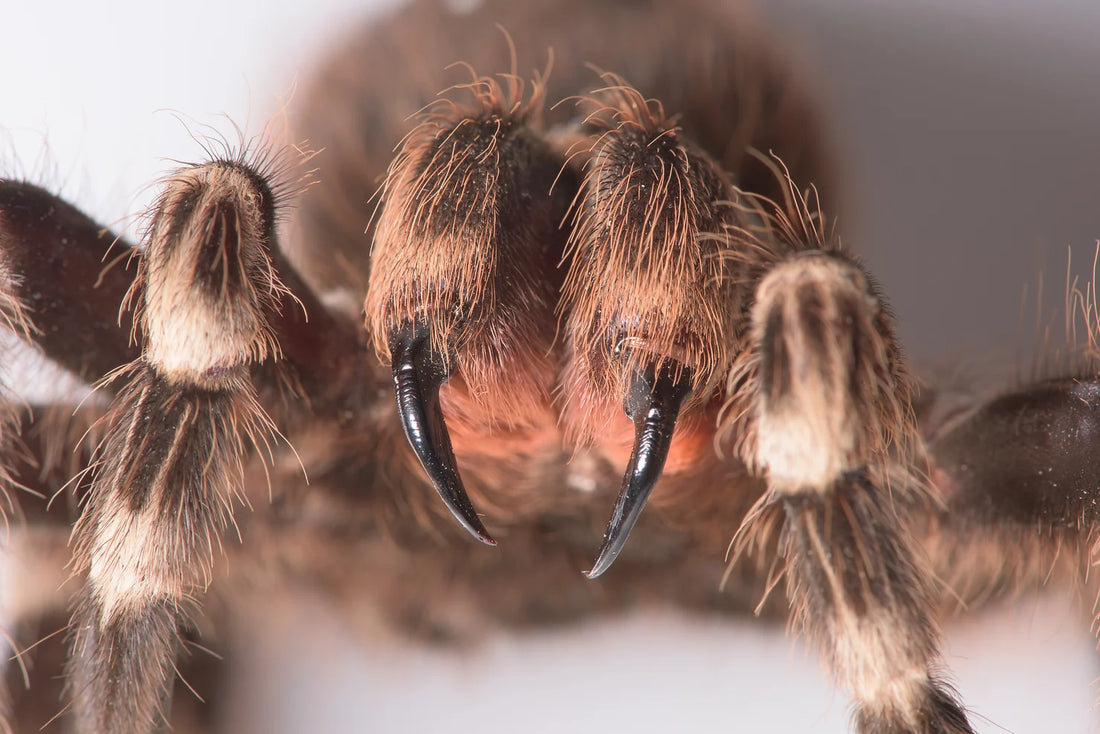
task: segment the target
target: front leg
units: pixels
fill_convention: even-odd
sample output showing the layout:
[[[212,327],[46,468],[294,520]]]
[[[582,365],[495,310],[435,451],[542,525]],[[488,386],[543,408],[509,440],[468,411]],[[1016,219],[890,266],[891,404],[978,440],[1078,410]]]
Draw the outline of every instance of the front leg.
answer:
[[[786,205],[799,211],[776,215],[768,233],[777,235],[775,257],[761,263],[763,274],[755,287],[750,343],[731,379],[731,397],[741,454],[767,478],[768,490],[742,527],[740,545],[778,538],[778,551],[785,563],[787,592],[794,626],[807,634],[829,662],[839,682],[855,694],[854,724],[860,734],[959,734],[973,731],[953,691],[939,673],[941,636],[934,620],[933,578],[914,541],[905,513],[926,513],[932,502],[919,476],[921,463],[910,401],[911,389],[883,302],[859,265],[827,238],[819,210],[813,217],[793,185]]]
[[[94,456],[94,480],[75,532],[75,569],[88,575],[71,620],[73,651],[68,670],[78,732],[147,733],[164,721],[182,627],[210,580],[213,557],[241,491],[243,465],[256,448],[268,453],[275,429],[258,403],[249,379],[249,368],[278,352],[268,319],[282,293],[267,252],[275,244],[272,192],[262,177],[237,161],[218,161],[177,172],[168,179],[153,217],[134,292],[144,340],[143,357],[113,377],[125,381],[111,410],[107,437]]]

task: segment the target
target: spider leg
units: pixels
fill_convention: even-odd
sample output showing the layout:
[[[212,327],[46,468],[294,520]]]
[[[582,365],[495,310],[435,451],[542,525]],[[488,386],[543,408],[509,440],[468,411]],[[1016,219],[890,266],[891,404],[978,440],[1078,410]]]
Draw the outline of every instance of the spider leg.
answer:
[[[65,628],[60,619],[68,599],[63,583],[68,575],[65,567],[70,557],[67,545],[70,527],[66,524],[29,519],[6,527],[0,540],[0,673],[0,731],[4,734],[35,730],[57,712],[60,690],[45,679],[61,666],[39,665],[43,660],[39,650],[29,648],[45,635]],[[20,504],[24,515],[34,511],[23,509],[36,502],[25,502]],[[58,622],[57,626],[48,629],[51,619]],[[50,672],[46,677],[39,673],[43,668]]]
[[[3,661],[0,665],[0,732],[9,733],[38,730],[57,713],[61,706],[62,687],[57,675],[64,659],[64,616],[69,590],[64,584],[68,574],[66,566],[71,556],[67,544],[70,528],[67,524],[31,521],[12,528],[4,542],[0,545],[0,579],[4,584],[0,609],[0,647],[3,651]]]
[[[1053,574],[1066,574],[1071,582],[1079,583],[1095,550],[1095,529],[1100,521],[1096,503],[1096,478],[1100,473],[1097,439],[1100,434],[1100,382],[1092,375],[1075,378],[1058,378],[1020,387],[987,401],[928,436],[932,461],[932,480],[944,503],[929,544],[940,571],[964,604],[976,604],[987,598],[1048,581]]]
[[[884,305],[858,264],[812,231],[791,238],[756,286],[751,316],[750,350],[745,354],[746,372],[734,371],[733,401],[751,401],[739,430],[741,454],[767,479],[768,490],[742,527],[742,545],[778,535],[779,552],[786,562],[787,593],[795,624],[821,649],[839,680],[855,695],[854,723],[859,732],[972,732],[955,695],[938,673],[940,639],[935,622],[931,575],[903,518],[927,501],[919,482],[894,468],[899,457],[903,466],[914,466],[917,442],[911,415],[908,378],[901,364]]]
[[[107,418],[107,436],[93,457],[94,478],[75,532],[75,572],[88,574],[77,600],[71,626],[73,652],[67,669],[79,732],[146,732],[163,719],[179,641],[179,630],[210,580],[211,568],[221,535],[230,522],[234,499],[240,496],[244,460],[256,447],[267,450],[275,428],[260,406],[249,379],[249,368],[279,351],[268,322],[282,291],[267,252],[275,243],[270,189],[264,179],[238,161],[218,161],[181,170],[167,180],[153,216],[133,292],[143,335],[143,357],[113,377],[124,382]]]
[[[66,636],[73,590],[84,580],[71,574],[72,551],[69,545],[73,521],[89,488],[88,469],[102,438],[104,407],[92,399],[79,404],[32,405],[24,412],[20,434],[21,459],[12,466],[18,494],[17,510],[0,543],[0,646],[11,649],[0,661],[5,680],[0,677],[0,732],[37,731],[61,716],[65,721],[59,725],[67,728],[66,682],[61,673],[72,646]],[[186,645],[176,665],[187,688],[195,693],[173,704],[172,727],[174,731],[207,731],[209,727],[192,723],[216,712],[217,681],[224,661],[205,652],[205,646]]]
[[[9,463],[13,491],[7,521],[0,532],[0,646],[7,650],[0,661],[0,732],[35,731],[57,714],[62,700],[62,680],[58,675],[64,656],[67,607],[72,587],[67,584],[71,554],[68,543],[79,495],[87,486],[79,481],[68,481],[86,467],[97,440],[94,425],[103,412],[93,400],[78,406],[67,404],[22,406],[12,427],[19,444],[3,452]]]
[[[142,254],[127,242],[49,191],[24,181],[0,181],[0,247],[11,290],[10,298],[23,309],[13,322],[20,333],[54,360],[88,382],[96,382],[120,366],[141,357],[141,336],[134,328],[132,310],[119,308],[134,282],[134,270],[127,261],[141,261]],[[360,362],[356,328],[329,314],[280,249],[268,250],[271,263],[286,288],[277,295],[277,307],[270,316],[271,328],[277,334],[284,358],[283,365],[294,370],[294,377],[308,382],[307,391],[312,395],[337,395],[354,363]],[[323,384],[329,389],[309,390]],[[5,314],[11,309],[0,303]]]
[[[142,674],[118,679],[116,668],[101,667],[116,641],[130,647],[113,664],[151,666],[150,687],[164,686],[177,624],[190,594],[208,582],[209,559],[228,518],[229,496],[252,438],[263,439],[272,429],[250,385],[249,364],[264,396],[286,385],[309,394],[314,413],[343,411],[361,351],[356,325],[329,315],[274,244],[275,198],[262,173],[248,168],[244,156],[176,174],[151,221],[149,246],[140,252],[47,190],[22,181],[0,181],[0,241],[4,278],[0,310],[9,328],[80,378],[97,383],[116,400],[111,415],[86,434],[90,419],[74,435],[51,420],[62,408],[32,409],[21,433],[32,466],[14,466],[19,484],[50,498],[70,478],[94,464],[96,480],[90,494],[83,481],[71,483],[65,497],[78,497],[88,506],[77,531],[77,572],[92,571],[95,577],[78,606],[76,644],[87,655],[74,659],[70,667],[84,676],[72,684],[86,729],[150,726],[149,693],[110,686],[142,686]],[[16,510],[7,560],[17,564],[26,543],[41,547],[36,578],[52,579],[59,568],[39,536],[69,525],[65,498],[53,501],[54,513],[39,512],[46,499],[24,496],[20,509],[9,492],[4,507]],[[71,452],[74,445],[101,435],[101,425],[110,424],[108,441],[95,454]],[[115,611],[146,608],[148,619],[135,621]],[[116,697],[134,702],[132,708],[109,713]],[[42,610],[32,610],[10,624],[32,624]],[[5,400],[5,426],[15,421],[16,405]],[[126,640],[149,631],[149,649]],[[8,446],[18,431],[4,429],[1,440]],[[131,291],[137,309],[119,308]],[[144,314],[140,330],[134,329],[135,311]],[[163,479],[176,472],[180,487]],[[159,532],[157,523],[182,524]],[[162,595],[153,587],[178,587]],[[141,599],[148,592],[155,596],[146,606]]]
[[[0,180],[0,320],[11,334],[27,340],[40,339],[45,346],[57,350],[59,360],[78,373],[93,374],[105,360],[126,356],[128,344],[97,311],[104,294],[89,287],[101,266],[92,246],[100,234],[85,216],[34,186]],[[53,457],[39,455],[38,437],[29,433],[22,405],[4,389],[0,390],[0,647],[8,651],[0,660],[0,733],[25,729],[25,703],[32,667],[24,649],[32,641],[39,619],[64,609],[65,595],[61,588],[66,575],[68,522],[43,521],[46,499],[52,492],[43,491],[43,478]],[[73,299],[50,297],[58,282],[73,281]],[[104,292],[127,280],[116,272],[105,274]],[[52,319],[60,319],[57,329],[36,329],[36,323],[49,324]],[[117,287],[114,311],[126,286]],[[34,695],[35,700],[42,703],[47,698]]]
[[[28,319],[36,326],[29,338],[53,359],[85,380],[94,381],[140,355],[140,349],[129,340],[133,316],[118,309],[134,278],[123,262],[104,263],[113,254],[124,259],[131,246],[66,202],[42,188],[24,182],[0,180],[0,246],[6,266],[13,275],[14,295],[24,307]]]

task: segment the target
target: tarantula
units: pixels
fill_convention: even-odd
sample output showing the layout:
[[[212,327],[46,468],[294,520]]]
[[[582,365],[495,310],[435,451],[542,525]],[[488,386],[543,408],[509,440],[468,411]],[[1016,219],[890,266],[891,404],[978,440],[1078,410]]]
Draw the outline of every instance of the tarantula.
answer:
[[[814,100],[745,11],[702,0],[677,5],[622,0],[599,4],[490,2],[468,14],[423,1],[379,22],[337,54],[297,104],[310,112],[298,131],[316,149],[317,183],[301,199],[285,254],[276,235],[279,214],[299,187],[278,155],[255,149],[220,150],[164,179],[140,248],[130,248],[51,193],[20,180],[0,183],[0,235],[7,326],[100,390],[101,402],[7,410],[9,553],[34,557],[43,576],[8,603],[31,623],[69,609],[66,722],[81,732],[149,732],[167,719],[180,650],[198,627],[212,640],[255,591],[308,585],[409,634],[448,641],[483,625],[554,624],[659,598],[690,608],[785,613],[811,639],[854,701],[854,727],[861,732],[967,732],[972,728],[940,665],[937,615],[960,599],[982,599],[1023,581],[1084,575],[1092,522],[1095,371],[1032,383],[963,410],[915,387],[901,357],[883,297],[834,229],[829,209],[836,187]],[[4,699],[5,726],[40,726],[44,683]],[[176,698],[176,725],[191,712]]]

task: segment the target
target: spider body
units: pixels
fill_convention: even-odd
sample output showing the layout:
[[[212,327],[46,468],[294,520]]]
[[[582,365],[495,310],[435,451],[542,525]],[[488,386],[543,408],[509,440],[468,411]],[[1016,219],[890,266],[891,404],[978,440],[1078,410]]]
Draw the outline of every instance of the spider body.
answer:
[[[103,389],[114,401],[103,416],[93,404],[77,411],[72,430],[26,428],[23,439],[44,470],[16,469],[19,480],[53,495],[50,460],[91,425],[81,478],[67,489],[78,503],[68,677],[77,731],[150,731],[167,709],[179,640],[200,605],[217,628],[249,594],[308,586],[408,634],[443,641],[463,640],[489,628],[562,623],[660,598],[687,608],[750,611],[761,602],[809,635],[855,701],[858,732],[971,732],[960,705],[940,677],[936,616],[949,602],[933,577],[949,575],[966,598],[1049,572],[1054,549],[1087,536],[1091,412],[1074,410],[1091,381],[1031,385],[950,423],[914,422],[939,410],[934,392],[916,401],[884,301],[864,268],[839,245],[818,203],[835,186],[813,102],[743,11],[701,1],[675,10],[632,2],[606,3],[579,27],[576,8],[491,4],[468,16],[425,1],[381,22],[338,54],[308,88],[301,131],[318,149],[319,183],[302,198],[287,256],[275,240],[280,176],[260,155],[231,151],[166,178],[135,271],[99,270],[99,230],[41,190],[19,183],[4,188],[2,240],[11,270],[9,320],[48,354],[91,381],[129,362]],[[1017,439],[1024,471],[1040,459],[1026,452],[1060,420],[1072,486],[1046,479],[998,496],[999,449]],[[88,252],[58,251],[86,285],[38,310],[22,306],[53,286],[36,259],[47,227],[62,228]],[[139,339],[106,328],[127,292]],[[988,509],[979,527],[944,513],[945,503]],[[544,68],[546,47],[555,49],[548,76],[520,82],[525,70]],[[1020,525],[1040,525],[1050,536],[1020,544]],[[477,71],[450,79],[439,69],[457,59]],[[34,508],[23,511],[36,531],[57,521]],[[991,544],[988,562],[966,549],[973,541]],[[89,344],[76,326],[87,322],[102,333]],[[218,543],[237,524],[245,543]],[[1037,426],[1031,434],[1011,430],[1023,416]],[[612,504],[615,510],[602,550],[597,543]],[[383,179],[380,208],[372,221],[370,202]],[[1072,551],[1063,560],[1069,577],[1079,568]],[[351,293],[355,309],[330,308]],[[427,108],[441,88],[464,83]],[[1006,433],[1000,447],[979,438]],[[232,512],[239,498],[255,512]],[[787,591],[766,592],[783,576]],[[736,564],[724,559],[733,538]]]

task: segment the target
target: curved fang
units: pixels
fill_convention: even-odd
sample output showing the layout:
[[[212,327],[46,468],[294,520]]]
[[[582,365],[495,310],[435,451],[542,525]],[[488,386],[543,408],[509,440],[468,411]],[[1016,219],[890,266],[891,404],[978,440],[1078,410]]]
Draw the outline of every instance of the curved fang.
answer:
[[[454,516],[476,539],[490,546],[496,545],[478,516],[461,482],[453,450],[439,401],[439,390],[448,377],[445,358],[430,346],[428,328],[420,322],[405,323],[390,339],[393,376],[399,413],[405,436],[436,490]]]
[[[656,374],[652,366],[635,373],[624,402],[624,410],[635,425],[635,440],[620,492],[606,531],[603,545],[593,567],[586,575],[590,580],[598,577],[610,567],[620,553],[648,498],[660,477],[667,457],[680,407],[691,386],[689,370],[679,365],[666,365]]]

